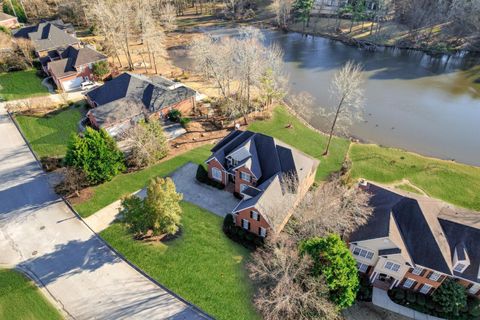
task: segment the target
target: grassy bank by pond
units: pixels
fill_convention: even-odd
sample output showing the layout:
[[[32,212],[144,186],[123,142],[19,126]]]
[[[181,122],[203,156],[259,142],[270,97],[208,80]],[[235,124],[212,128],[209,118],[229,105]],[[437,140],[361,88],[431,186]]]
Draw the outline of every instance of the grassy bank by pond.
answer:
[[[41,84],[42,79],[36,75],[37,70],[33,69],[29,70],[5,73],[0,73],[0,100],[4,100],[8,101],[33,97],[48,95],[49,93],[46,87]]]
[[[248,250],[233,242],[225,236],[221,228],[223,219],[205,210],[186,202],[182,202],[182,222],[183,226],[181,236],[165,243],[147,243],[134,240],[122,223],[115,223],[101,233],[102,237],[129,260],[172,291],[196,305],[219,320],[248,319],[259,319],[251,302],[253,293],[244,265],[249,256]]]
[[[352,163],[352,167],[349,173],[351,179],[363,178],[387,184],[407,179],[414,185],[422,190],[428,195],[445,201],[458,206],[480,211],[480,168],[432,158],[425,157],[398,149],[381,147],[377,145],[357,144],[352,144],[349,153],[349,157]]]
[[[322,157],[328,138],[327,136],[319,133],[304,125],[301,121],[291,114],[283,107],[278,107],[274,109],[272,118],[264,121],[257,121],[251,124],[248,128],[250,130],[272,136],[292,146],[321,161],[317,171],[316,180],[319,181],[327,179],[330,174],[340,170],[345,159],[348,148],[350,142],[346,139],[334,137],[330,149],[329,157]]]
[[[63,319],[60,314],[46,299],[36,287],[31,280],[15,270],[0,269],[0,319],[17,320],[26,320],[31,319],[40,320],[44,319],[46,320]]]
[[[166,176],[178,168],[189,162],[202,163],[209,157],[212,145],[204,145],[204,146],[194,149],[162,162],[142,170],[131,173],[118,175],[110,181],[92,188],[93,195],[89,200],[74,205],[75,208],[82,217],[86,217],[119,199],[124,195],[132,193],[146,186],[149,180],[158,176]]]
[[[78,127],[78,123],[82,117],[82,106],[78,105],[74,106],[52,112],[44,116],[16,115],[16,119],[23,133],[27,139],[38,157],[63,157],[66,152],[68,142],[72,134],[76,134]]]

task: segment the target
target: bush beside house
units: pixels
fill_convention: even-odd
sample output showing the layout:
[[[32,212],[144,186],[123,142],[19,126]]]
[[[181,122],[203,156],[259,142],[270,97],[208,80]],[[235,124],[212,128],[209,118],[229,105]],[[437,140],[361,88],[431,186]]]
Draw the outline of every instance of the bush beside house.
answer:
[[[358,271],[356,262],[347,246],[338,235],[333,234],[323,238],[317,237],[302,241],[299,246],[300,253],[305,254],[309,254],[312,258],[314,262],[312,273],[316,276],[320,276],[324,277],[330,292],[330,298],[339,308],[343,309],[352,305],[355,301],[359,285]]]
[[[252,233],[248,232],[242,228],[235,225],[234,219],[232,214],[227,214],[224,219],[223,226],[223,230],[227,237],[236,242],[240,244],[246,248],[250,250],[254,250],[258,247],[263,246],[264,242],[264,238]]]

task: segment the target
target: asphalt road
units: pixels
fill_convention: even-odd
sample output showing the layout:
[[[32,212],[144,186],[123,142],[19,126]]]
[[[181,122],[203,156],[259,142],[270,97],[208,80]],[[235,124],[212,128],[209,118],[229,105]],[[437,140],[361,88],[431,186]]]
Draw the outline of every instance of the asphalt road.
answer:
[[[36,163],[34,158],[15,126],[0,103],[0,266],[14,266],[24,270],[47,292],[50,300],[69,317],[75,319],[208,319],[204,314],[160,287],[137,271],[108,248],[68,207],[50,188],[46,176]]]

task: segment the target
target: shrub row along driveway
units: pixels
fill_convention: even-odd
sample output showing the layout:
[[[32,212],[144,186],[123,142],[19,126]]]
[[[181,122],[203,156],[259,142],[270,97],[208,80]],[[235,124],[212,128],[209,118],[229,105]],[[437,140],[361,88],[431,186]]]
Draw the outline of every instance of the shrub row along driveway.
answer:
[[[51,295],[51,300],[65,312],[75,319],[123,319],[127,318],[152,319],[206,319],[203,314],[188,304],[161,288],[138,272],[113,252],[71,212],[64,202],[56,196],[49,187],[46,176],[37,165],[31,153],[5,111],[2,105],[0,107],[0,183],[0,265],[16,266],[27,272],[40,284],[44,285]]]
[[[195,177],[198,165],[190,162],[180,168],[173,173],[172,173],[171,177],[175,183],[177,191],[183,194],[183,200],[193,203],[202,208],[210,211],[222,217],[231,212],[239,202],[232,194],[226,191],[220,190],[197,181]]]

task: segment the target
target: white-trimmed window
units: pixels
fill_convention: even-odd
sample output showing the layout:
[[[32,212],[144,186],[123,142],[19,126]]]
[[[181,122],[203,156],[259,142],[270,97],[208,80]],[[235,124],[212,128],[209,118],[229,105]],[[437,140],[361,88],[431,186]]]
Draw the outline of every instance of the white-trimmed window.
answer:
[[[245,230],[249,230],[250,228],[250,222],[246,219],[242,219],[242,226]]]
[[[434,272],[429,276],[429,278],[430,280],[437,281],[440,279],[441,275],[440,273]]]
[[[216,181],[220,181],[224,180],[222,178],[222,173],[220,169],[213,167],[212,170],[211,169],[213,179],[218,180]]]
[[[355,247],[353,251],[353,254],[370,260],[373,258],[374,254],[373,252],[364,249],[358,248],[360,247]]]
[[[240,193],[241,193],[246,189],[248,188],[248,185],[242,184],[240,184]]]
[[[251,220],[252,219],[253,219],[257,221],[260,221],[260,216],[258,212],[252,210],[250,213]]]
[[[461,273],[465,270],[467,266],[465,264],[461,263],[457,263],[454,268],[453,270],[457,272]]]
[[[357,261],[357,266],[359,271],[365,273],[367,270],[369,266],[365,264],[358,262]]]
[[[415,281],[415,280],[408,278],[407,278],[404,283],[403,286],[403,287],[407,288],[411,288],[414,285]]]
[[[427,284],[423,284],[420,290],[421,293],[424,294],[428,294],[432,288],[433,287]]]
[[[474,285],[468,289],[468,291],[469,293],[474,295],[478,293],[477,292],[480,290],[480,286],[476,285]]]
[[[259,227],[259,235],[262,237],[266,237],[266,229],[262,227]]]
[[[240,178],[244,181],[251,182],[251,178],[250,174],[242,172],[240,172]]]
[[[415,275],[421,275],[421,273],[422,273],[424,269],[421,267],[415,267],[411,273]]]
[[[388,269],[395,272],[398,272],[401,266],[399,264],[388,261],[387,261],[384,266],[385,269]]]

